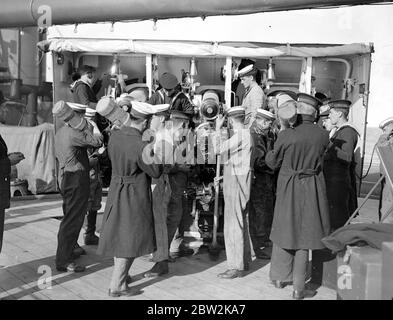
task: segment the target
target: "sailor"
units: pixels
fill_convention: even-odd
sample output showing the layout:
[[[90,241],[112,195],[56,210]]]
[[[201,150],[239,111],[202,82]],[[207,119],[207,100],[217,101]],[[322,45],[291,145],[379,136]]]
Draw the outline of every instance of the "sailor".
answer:
[[[117,122],[121,124],[120,129],[112,131],[109,141],[108,148],[109,157],[112,163],[112,177],[105,209],[99,244],[97,253],[114,258],[114,266],[109,291],[109,296],[116,297],[134,295],[139,292],[128,289],[127,285],[130,281],[128,274],[130,268],[135,258],[152,253],[155,249],[154,224],[151,197],[151,178],[159,178],[162,172],[162,165],[147,162],[143,158],[143,151],[148,142],[142,142],[142,135],[148,124],[150,118],[154,112],[147,104],[139,103],[134,103],[129,114],[116,105],[112,99],[101,99],[96,111],[107,117],[116,117],[116,113],[120,117]]]
[[[169,268],[168,264],[169,256],[169,247],[171,239],[168,236],[168,207],[171,197],[171,191],[170,182],[167,171],[165,169],[161,176],[156,179],[152,178],[152,193],[153,211],[155,232],[156,248],[152,258],[155,263],[153,267],[143,275],[147,278],[154,278],[169,273]],[[165,122],[169,117],[169,104],[152,106],[155,112],[150,123],[149,131],[149,136],[154,137],[154,140],[146,139],[153,144],[153,162],[157,164],[164,164],[166,159],[173,156],[173,142],[171,134],[165,127]]]
[[[273,150],[266,155],[266,163],[272,170],[279,170],[276,198],[272,228],[270,238],[273,243],[270,272],[270,279],[277,288],[282,288],[292,281],[294,289],[293,294],[293,299],[302,299],[315,295],[315,291],[305,290],[305,283],[308,258],[308,250],[324,249],[321,239],[329,234],[330,229],[329,222],[329,216],[324,177],[322,172],[323,156],[329,142],[328,133],[314,123],[317,112],[318,102],[313,96],[299,92],[297,106],[298,122],[295,126],[282,130],[279,134]]]
[[[245,90],[247,89],[243,86],[238,86],[241,82],[241,80],[238,75],[239,70],[241,70],[246,67],[250,65],[255,65],[256,63],[257,62],[248,58],[243,58],[239,61],[241,62],[235,60],[234,58],[232,61],[232,80],[231,89],[235,94],[235,99],[231,99],[234,101],[231,101],[232,105],[230,106],[236,106],[241,105],[245,95]],[[256,70],[258,70],[255,76],[255,79],[258,84],[262,83],[261,82],[262,74],[259,69]],[[222,80],[225,81],[224,77]]]
[[[318,123],[321,127],[329,132],[329,138],[331,138],[337,129],[334,125],[333,126],[329,117],[330,111],[329,109],[326,110],[320,113],[319,117],[319,121]]]
[[[253,143],[253,148],[251,156],[251,169],[253,173],[250,198],[249,225],[250,234],[254,252],[256,257],[260,259],[270,259],[270,254],[264,249],[270,246],[269,238],[273,217],[275,197],[275,172],[266,165],[265,160],[266,153],[273,149],[275,137],[271,129],[272,123],[276,118],[271,112],[258,108],[255,121],[251,127],[251,135]]]
[[[168,213],[167,222],[171,261],[182,256],[192,255],[194,251],[184,245],[183,238],[184,229],[182,223],[185,219],[188,212],[184,203],[185,199],[184,196],[188,185],[189,177],[191,170],[191,165],[187,161],[187,156],[186,152],[187,142],[186,138],[189,131],[190,121],[189,115],[177,110],[170,110],[170,117],[166,124],[173,142],[173,162],[165,166],[165,171],[168,175],[171,191],[171,195],[168,207]],[[167,158],[164,162],[167,163]]]
[[[223,273],[218,274],[218,277],[225,279],[231,279],[244,276],[244,270],[248,270],[251,259],[251,254],[249,230],[248,225],[248,212],[251,183],[251,148],[252,144],[250,130],[244,125],[246,110],[242,107],[232,107],[227,113],[228,123],[231,129],[232,134],[228,140],[221,139],[220,132],[225,119],[221,114],[216,120],[215,147],[215,152],[219,154],[224,167],[223,175],[224,215],[224,237],[227,260],[227,270]],[[215,184],[220,183],[215,177]]]
[[[272,127],[272,131],[276,137],[281,128],[281,123],[284,117],[287,122],[293,118],[291,122],[296,122],[296,103],[294,103],[297,99],[297,95],[295,92],[287,90],[274,90],[268,93],[268,98],[267,109],[274,114],[275,114],[276,118],[273,122]],[[280,112],[281,118],[277,115],[280,108]],[[286,127],[284,125],[283,129]],[[281,107],[285,107],[281,109]]]
[[[75,81],[71,86],[71,90],[73,94],[74,102],[85,105],[94,110],[98,101],[95,94],[99,91],[101,85],[101,81],[96,79],[95,76],[96,69],[94,67],[87,65],[82,65],[78,71],[80,78]]]
[[[393,191],[391,187],[386,182],[386,178],[382,180],[381,187],[380,199],[379,204],[379,216],[383,223],[393,223]],[[379,127],[383,132],[378,141],[378,146],[391,146],[393,149],[393,117],[389,117],[380,123]],[[382,164],[381,163],[380,170],[381,174],[385,174]]]
[[[267,91],[267,110],[275,114],[277,113],[277,110],[278,106],[291,99],[294,101],[298,100],[297,99],[297,93],[288,89],[284,89],[272,88]]]
[[[104,153],[104,148],[103,147],[99,148],[90,148],[86,151],[88,152],[90,171],[89,170],[90,182],[90,192],[88,202],[87,212],[86,219],[86,227],[85,231],[84,238],[85,245],[98,245],[99,238],[95,233],[96,229],[97,211],[101,209],[102,193],[102,183],[100,174],[100,170],[99,157]],[[88,107],[86,109],[85,116],[86,120],[92,125],[93,130],[97,130],[97,134],[100,133],[98,128],[96,124],[96,110]]]
[[[56,267],[58,271],[81,272],[86,268],[76,264],[74,261],[76,254],[83,254],[83,248],[79,253],[73,250],[77,245],[77,240],[82,227],[88,204],[90,185],[89,173],[90,169],[87,148],[99,148],[102,143],[102,135],[94,131],[91,125],[89,125],[83,117],[86,107],[82,105],[59,101],[54,105],[53,112],[58,119],[66,123],[55,133],[55,147],[56,159],[59,166],[59,182],[60,190],[63,200],[63,210],[64,216],[60,224],[58,235],[58,243],[56,255]]]
[[[243,99],[242,106],[245,110],[245,125],[250,128],[255,119],[257,110],[263,107],[265,96],[263,91],[256,81],[256,75],[258,71],[254,65],[249,65],[244,68],[238,71],[238,76],[246,90],[245,94]]]
[[[351,102],[347,100],[332,100],[328,104],[330,108],[329,117],[331,124],[337,128],[331,138],[326,152],[324,164],[324,174],[326,182],[326,187],[329,204],[331,227],[333,231],[343,226],[357,207],[356,179],[355,172],[356,165],[354,152],[357,145],[359,134],[357,130],[348,122],[348,118]]]
[[[168,230],[169,244],[171,247],[171,255],[168,260],[173,262],[175,257],[193,254],[195,252],[182,246],[183,239],[182,232],[176,232],[179,226],[183,216],[186,214],[183,210],[183,196],[188,184],[188,176],[191,166],[175,164],[174,153],[172,149],[170,155],[165,151],[165,171],[168,175],[171,188],[171,198],[168,207],[167,226]],[[169,104],[169,108],[170,118],[166,121],[167,133],[171,136],[170,141],[176,135],[184,129],[190,127],[190,121],[194,114],[194,107],[186,95],[181,90],[180,85],[175,75],[166,72],[161,75],[159,82],[162,88],[154,93],[148,102],[153,105],[164,104]],[[181,141],[178,141],[173,144],[174,149],[178,147]]]
[[[73,78],[76,80],[71,85],[71,91],[73,95],[73,99],[75,103],[84,105],[91,109],[95,109],[98,101],[96,94],[97,95],[103,85],[104,82],[108,80],[104,78],[110,75],[104,75],[101,79],[97,79],[96,70],[93,66],[87,65],[81,65],[78,70],[77,77]],[[109,139],[109,124],[107,120],[99,114],[96,114],[95,121],[100,131],[103,135],[103,142],[106,147]],[[110,180],[110,163],[106,153],[99,158],[100,165],[100,169],[102,173],[104,185],[108,185]]]
[[[180,111],[187,115],[191,118],[194,114],[194,107],[187,96],[181,91],[181,87],[179,82],[175,75],[167,72],[164,72],[159,79],[159,83],[162,88],[154,93],[148,101],[148,103],[153,105],[162,104],[170,104],[170,110],[175,110]]]
[[[21,161],[25,159],[23,154],[20,152],[16,152],[8,153],[8,149],[6,144],[0,134],[0,252],[1,254],[3,239],[4,225],[5,213],[5,209],[8,209],[10,206],[10,183],[11,167],[17,164]],[[1,99],[1,90],[0,92],[0,101]]]

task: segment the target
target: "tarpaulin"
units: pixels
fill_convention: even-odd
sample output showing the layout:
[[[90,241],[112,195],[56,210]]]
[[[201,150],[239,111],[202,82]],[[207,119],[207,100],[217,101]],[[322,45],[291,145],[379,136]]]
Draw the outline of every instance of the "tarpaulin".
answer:
[[[18,178],[28,180],[28,189],[34,194],[56,192],[55,165],[54,132],[54,125],[46,123],[35,127],[29,127],[7,126],[0,125],[0,133],[7,145],[9,153],[18,151],[23,153],[26,158],[17,165]]]
[[[72,52],[119,53],[137,53],[167,55],[182,56],[216,56],[253,57],[257,58],[283,56],[312,57],[341,56],[346,55],[365,54],[373,52],[373,46],[361,43],[337,45],[332,45],[282,44],[273,44],[253,42],[236,42],[182,41],[166,40],[114,39],[63,38],[53,38],[38,43],[38,46],[44,50],[57,52],[66,51]]]
[[[355,224],[351,224],[340,228],[328,236],[322,239],[322,241],[326,247],[334,252],[338,252],[345,249],[347,245],[355,245],[359,243],[366,243],[373,248],[382,249],[382,242],[393,242],[393,225],[385,223],[377,223],[373,224],[367,223],[357,223]]]

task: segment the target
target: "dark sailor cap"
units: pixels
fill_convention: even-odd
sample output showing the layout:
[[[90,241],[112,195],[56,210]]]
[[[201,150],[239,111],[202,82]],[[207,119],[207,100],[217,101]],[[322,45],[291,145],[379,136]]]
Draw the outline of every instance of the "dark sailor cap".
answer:
[[[313,107],[317,110],[319,110],[319,106],[322,104],[320,100],[311,95],[304,93],[298,93],[297,97],[297,101],[300,102],[307,104]]]
[[[348,100],[332,100],[334,101],[329,101],[328,104],[330,107],[331,108],[345,110],[349,110],[350,107],[352,103]]]

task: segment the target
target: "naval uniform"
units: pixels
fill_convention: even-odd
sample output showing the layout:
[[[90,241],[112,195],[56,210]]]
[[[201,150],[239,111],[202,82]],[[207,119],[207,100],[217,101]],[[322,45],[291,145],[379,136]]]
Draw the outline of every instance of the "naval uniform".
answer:
[[[183,92],[179,91],[169,98],[164,92],[162,88],[154,93],[148,101],[148,103],[153,105],[164,104],[170,104],[169,112],[172,110],[180,111],[186,114],[191,118],[194,114],[194,107],[187,96]]]
[[[251,155],[251,167],[253,171],[250,199],[249,226],[251,238],[255,254],[262,247],[266,246],[266,243],[269,239],[273,217],[275,197],[275,172],[266,165],[265,158],[267,153],[273,149],[274,143],[274,135],[269,129],[261,131],[257,131],[254,123],[251,128],[251,135],[253,143],[253,151]]]
[[[6,144],[0,134],[0,251],[1,253],[2,245],[4,228],[5,210],[10,207],[10,179],[11,165],[10,161],[8,157],[8,150]]]
[[[162,172],[161,165],[145,163],[142,157],[143,150],[147,143],[142,141],[142,133],[137,129],[130,127],[123,127],[112,132],[109,140],[108,149],[109,156],[112,163],[112,178],[106,204],[98,250],[100,255],[122,258],[133,258],[154,252],[155,247],[154,226],[152,209],[151,178],[158,178]]]
[[[264,100],[264,94],[262,89],[256,82],[252,82],[250,86],[246,90],[243,100],[242,105],[245,109],[245,119],[244,124],[249,126],[250,127],[255,119],[257,109],[262,108]]]
[[[251,169],[250,164],[252,148],[252,143],[249,129],[245,129],[234,132],[231,137],[220,145],[220,150],[221,162],[224,168],[223,176],[224,214],[224,237],[228,270],[244,270],[248,269],[249,262],[251,262],[251,255],[250,240],[248,222],[248,217],[251,181]]]
[[[73,261],[72,253],[77,241],[79,233],[82,227],[87,208],[90,189],[90,183],[89,172],[90,170],[87,152],[87,148],[97,148],[101,146],[102,141],[89,130],[80,131],[65,125],[57,131],[55,138],[55,147],[56,157],[59,167],[59,183],[61,194],[63,198],[63,210],[64,216],[60,224],[58,235],[58,244],[56,256],[56,265],[61,268]]]
[[[167,224],[168,245],[170,246],[182,219],[182,218],[185,213],[183,209],[183,200],[184,193],[188,185],[188,169],[180,165],[172,165],[169,170],[164,171],[168,175],[163,177],[164,178],[169,180],[169,188],[165,186],[164,181],[159,182],[167,191],[170,187],[170,198],[167,206],[166,226]],[[169,98],[164,92],[162,88],[152,95],[148,102],[153,105],[162,104],[170,104],[169,111],[170,112],[175,110],[183,113],[190,117],[194,116],[194,107],[187,96],[183,92],[179,91]],[[178,253],[182,240],[182,236],[180,233],[176,240],[172,244],[172,249],[174,253]],[[163,246],[166,244],[163,242],[157,245],[160,247],[159,251],[164,252]],[[162,221],[162,215],[157,210],[157,219]],[[161,254],[161,259],[164,259],[165,255]],[[160,227],[159,229],[161,234],[164,234]],[[159,261],[158,256],[155,261]],[[170,143],[174,145],[173,142]]]
[[[329,145],[326,151],[324,166],[324,174],[326,182],[327,195],[329,204],[330,219],[332,231],[342,227],[349,218],[357,206],[356,189],[356,184],[354,151],[358,141],[358,132],[347,123],[336,130],[330,141]]]
[[[272,228],[270,238],[273,243],[273,249],[271,261],[270,276],[271,280],[286,282],[293,281],[295,290],[303,290],[304,287],[308,250],[321,249],[325,247],[320,240],[329,234],[330,228],[328,207],[325,182],[322,170],[324,152],[329,142],[328,132],[315,125],[313,117],[301,115],[299,126],[283,130],[279,134],[273,150],[268,153],[265,162],[273,170],[279,169],[276,198]]]

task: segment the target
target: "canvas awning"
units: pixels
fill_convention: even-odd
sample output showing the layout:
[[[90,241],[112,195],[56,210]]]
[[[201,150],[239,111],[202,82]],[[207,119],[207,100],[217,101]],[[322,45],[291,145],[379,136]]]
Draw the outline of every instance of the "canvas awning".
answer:
[[[258,58],[284,56],[307,57],[341,56],[348,55],[373,53],[373,46],[369,44],[360,43],[348,44],[277,44],[254,42],[219,42],[156,40],[113,39],[71,38],[54,38],[37,43],[39,47],[46,51],[63,52],[61,51],[76,52],[113,53],[126,54],[134,53],[147,54],[152,54],[178,56],[190,56],[253,57]]]

